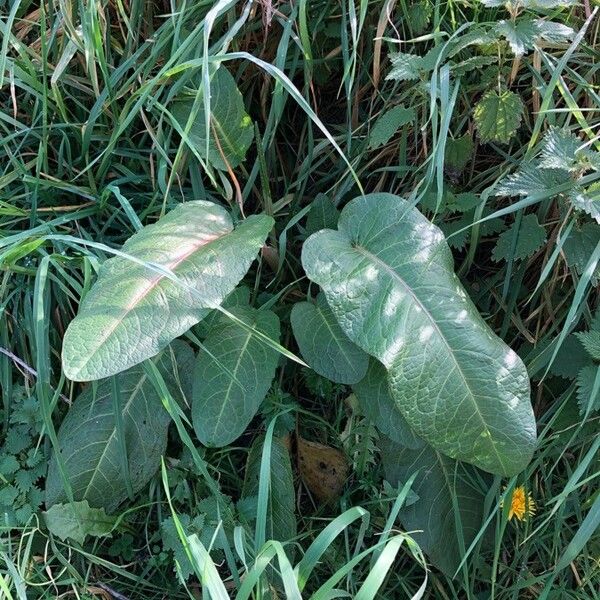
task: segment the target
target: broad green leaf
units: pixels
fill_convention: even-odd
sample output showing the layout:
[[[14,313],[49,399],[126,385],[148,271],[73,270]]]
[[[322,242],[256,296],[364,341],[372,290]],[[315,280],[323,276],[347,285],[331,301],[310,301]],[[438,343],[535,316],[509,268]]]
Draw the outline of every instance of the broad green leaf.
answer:
[[[523,101],[516,93],[506,90],[500,93],[493,91],[487,92],[474,108],[474,120],[482,142],[494,142],[507,143],[513,136],[520,125],[524,109]]]
[[[374,359],[371,359],[368,370],[365,377],[352,388],[364,413],[375,425],[381,432],[393,441],[406,447],[415,449],[423,446],[424,442],[414,433],[398,409],[389,389],[387,372],[381,363]]]
[[[100,269],[96,282],[81,303],[79,313],[69,326],[63,341],[62,359],[64,372],[69,379],[80,381],[99,379],[122,371],[156,354],[170,342],[198,322],[223,301],[244,276],[265,240],[274,220],[265,215],[251,216],[234,228],[229,214],[216,204],[204,201],[194,201],[180,205],[156,223],[145,227],[124,244],[121,252],[159,267],[160,271],[119,256],[107,260]]]
[[[70,539],[82,545],[87,536],[102,537],[110,534],[115,525],[116,519],[106,514],[104,508],[91,508],[86,499],[79,502],[60,504],[56,504],[43,514],[46,525],[49,531],[64,541]]]
[[[302,262],[308,277],[323,288],[330,307],[344,331],[352,341],[383,363],[388,371],[391,394],[411,428],[439,451],[494,473],[510,475],[520,472],[530,460],[536,440],[536,425],[530,401],[529,379],[522,361],[485,323],[454,273],[452,256],[441,231],[405,200],[390,194],[372,194],[353,200],[343,209],[337,231],[327,230],[316,233],[304,243]]]
[[[312,204],[306,222],[306,233],[309,235],[324,228],[331,228],[336,226],[339,218],[339,211],[329,197],[324,194],[318,194]]]
[[[148,379],[143,367],[136,366],[117,376],[124,440],[119,439],[119,429],[114,410],[113,383],[110,378],[90,385],[76,398],[61,425],[57,435],[63,462],[75,501],[87,500],[93,508],[103,508],[111,514],[127,497],[127,476],[122,467],[124,463],[121,448],[126,447],[130,482],[134,493],[143,488],[158,469],[167,441],[167,431],[170,419],[163,407],[160,396]],[[187,344],[177,340],[154,359],[173,396],[182,402],[191,395],[191,381],[189,375],[193,362],[193,352]],[[46,485],[46,506],[68,501],[63,484],[56,455],[50,461]]]
[[[221,170],[237,167],[245,158],[246,153],[253,140],[253,128],[252,121],[245,111],[243,100],[233,77],[225,67],[221,66],[212,76],[210,88],[210,126],[209,153],[206,157],[206,134],[205,109],[202,96],[197,105],[194,118],[187,136],[197,153],[205,159],[207,158],[214,167]],[[194,107],[196,91],[192,96],[175,100],[171,108],[172,114],[184,131]]]
[[[388,440],[381,439],[382,459],[387,480],[394,486],[407,481],[414,473],[418,472],[412,490],[418,497],[418,501],[399,510],[399,518],[405,530],[416,532],[411,535],[429,557],[433,564],[449,576],[453,576],[462,559],[461,546],[466,550],[479,532],[483,524],[484,495],[476,486],[479,477],[475,469],[444,456],[427,445],[415,450],[405,448]]]
[[[280,439],[274,437],[271,448],[269,505],[267,511],[266,539],[285,542],[294,538],[296,534],[295,501],[295,491],[291,463],[288,449]],[[259,437],[253,444],[248,457],[242,493],[242,498],[255,500],[258,496],[261,462],[264,437]]]
[[[414,121],[416,114],[414,108],[409,108],[399,105],[388,110],[378,118],[369,135],[369,148],[374,149],[386,144],[396,133],[402,126]]]
[[[227,310],[238,307],[247,307],[250,303],[250,290],[246,285],[241,285],[234,289],[221,303],[221,307]],[[217,321],[222,317],[223,313],[218,309],[214,309],[201,321],[193,329],[194,333],[202,339],[206,337]]]
[[[337,322],[323,294],[319,294],[315,303],[309,302],[299,302],[294,305],[291,312],[291,325],[302,356],[309,366],[320,375],[336,383],[349,384],[357,383],[364,377],[367,370],[369,359],[367,354],[350,341]]]
[[[536,214],[528,214],[523,217],[518,225],[516,222],[506,231],[499,236],[496,245],[493,250],[492,255],[493,260],[497,262],[510,259],[521,260],[528,258],[545,245],[546,239],[546,229],[539,223]]]
[[[210,332],[197,358],[194,374],[192,413],[194,429],[200,441],[205,445],[221,447],[230,443],[240,436],[253,418],[271,385],[279,357],[277,351],[265,345],[252,330],[247,329],[223,315]],[[247,308],[231,309],[231,313],[252,328],[279,342],[279,319],[272,311]]]

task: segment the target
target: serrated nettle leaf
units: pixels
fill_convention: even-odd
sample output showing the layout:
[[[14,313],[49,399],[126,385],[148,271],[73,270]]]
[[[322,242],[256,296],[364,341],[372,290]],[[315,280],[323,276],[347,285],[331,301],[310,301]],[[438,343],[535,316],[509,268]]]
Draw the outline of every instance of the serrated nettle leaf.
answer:
[[[586,350],[593,360],[600,361],[600,331],[594,330],[588,331],[575,333],[575,334],[581,342]]]
[[[569,201],[576,210],[582,211],[589,215],[595,221],[600,224],[600,183],[596,183],[586,188],[575,187],[569,195]]]
[[[427,445],[417,449],[409,449],[384,438],[380,442],[386,479],[393,485],[407,481],[412,475],[417,474],[412,490],[418,497],[418,501],[399,510],[399,518],[405,530],[417,532],[411,535],[428,556],[434,565],[449,576],[453,576],[462,559],[461,546],[468,549],[483,525],[484,494],[477,486],[477,482],[484,474],[469,466],[460,463],[439,453]],[[455,516],[455,504],[460,514]]]
[[[100,268],[97,280],[81,303],[78,314],[68,327],[63,341],[62,358],[63,369],[67,378],[78,381],[95,380],[118,373],[155,355],[168,344],[202,319],[230,293],[244,276],[263,244],[273,224],[273,219],[265,215],[250,216],[234,228],[230,216],[221,206],[205,201],[194,201],[179,205],[156,223],[143,228],[124,244],[122,252],[155,268],[118,256],[106,261]]]
[[[600,410],[600,392],[595,392],[595,385],[599,367],[596,365],[589,365],[584,367],[579,371],[576,382],[577,388],[577,398],[580,414],[585,414],[589,412]]]
[[[286,542],[293,539],[296,534],[295,502],[296,498],[292,468],[288,449],[281,439],[273,438],[271,447],[270,466],[270,485],[267,514],[266,539]],[[260,469],[264,441],[264,437],[258,437],[253,444],[248,457],[242,492],[242,499],[249,499],[254,498],[256,503],[259,491]]]
[[[544,191],[550,190],[571,180],[569,174],[562,170],[541,168],[539,164],[535,163],[528,163],[517,172],[504,178],[499,183],[496,189],[495,194],[499,196],[527,196],[537,194]]]
[[[555,127],[551,127],[544,137],[541,152],[540,166],[545,169],[561,169],[566,171],[570,171],[577,168],[578,162],[577,154],[582,143],[580,139],[568,130]]]
[[[573,227],[563,246],[564,255],[568,266],[575,269],[577,273],[582,274],[588,261],[600,240],[600,228],[597,223],[589,222],[579,227]],[[600,268],[593,276],[600,277]]]
[[[302,262],[308,277],[323,288],[329,305],[346,335],[361,348],[384,364],[388,371],[391,394],[411,428],[439,451],[494,473],[512,475],[522,470],[530,460],[536,442],[536,427],[529,396],[529,378],[521,360],[485,323],[454,273],[452,256],[442,232],[406,201],[390,194],[372,194],[353,200],[343,209],[337,231],[326,230],[316,233],[304,243]]]
[[[562,24],[538,19],[535,20],[524,17],[518,19],[514,22],[505,20],[498,22],[495,28],[497,33],[506,39],[515,55],[522,56],[535,47],[539,39],[554,43],[560,43],[572,39],[575,33],[573,29]]]
[[[424,442],[415,434],[406,421],[391,395],[388,383],[388,376],[384,366],[375,359],[371,359],[365,377],[352,388],[364,413],[375,425],[379,431],[395,442],[409,448],[415,449],[423,446]]]
[[[160,395],[149,380],[143,367],[138,365],[117,376],[122,425],[125,440],[120,440],[118,422],[114,413],[113,383],[110,378],[90,385],[76,398],[58,430],[58,441],[66,475],[76,501],[86,500],[93,508],[103,508],[111,514],[128,496],[128,478],[134,493],[142,489],[156,472],[167,444],[167,433],[170,417],[163,407]],[[154,359],[172,396],[181,403],[191,396],[190,379],[194,356],[190,347],[182,341],[177,340]],[[68,501],[56,456],[54,453],[50,461],[45,491],[47,506]],[[127,449],[128,476],[123,470],[122,447]]]
[[[318,194],[312,204],[306,222],[306,233],[309,235],[325,228],[336,228],[339,217],[339,211],[329,197],[324,194]]]
[[[291,312],[291,325],[302,356],[309,366],[320,375],[336,383],[349,384],[358,383],[365,375],[369,361],[368,355],[348,338],[337,322],[327,303],[325,297],[322,293],[317,296],[316,303],[308,302],[299,302],[294,305]]]
[[[401,127],[410,123],[415,120],[416,114],[414,108],[409,108],[399,105],[388,110],[378,118],[369,135],[369,148],[374,149],[379,147],[388,143],[391,139]]]
[[[546,231],[544,227],[540,225],[535,214],[529,214],[522,217],[520,223],[514,222],[511,227],[500,235],[492,253],[493,260],[497,262],[510,259],[521,260],[528,258],[545,245],[546,239]]]
[[[494,90],[486,93],[474,108],[474,120],[482,142],[492,142],[507,143],[513,137],[520,125],[522,119],[524,108],[522,100],[516,93],[506,90],[500,93]]]
[[[425,69],[424,58],[414,54],[410,54],[399,52],[389,54],[392,66],[391,70],[386,77],[386,80],[393,80],[402,81],[419,79],[422,73]]]
[[[497,33],[506,39],[511,49],[516,56],[522,56],[528,51],[534,48],[535,43],[540,33],[535,21],[525,18],[514,21],[502,20],[497,23],[495,28]]]
[[[225,67],[221,65],[211,77],[210,92],[210,133],[208,158],[206,154],[206,127],[203,95],[198,102],[187,138],[201,157],[208,160],[217,169],[226,170],[237,167],[245,158],[246,153],[253,140],[254,133],[252,121],[245,111],[243,100],[233,77]],[[195,92],[191,97],[175,99],[171,108],[171,112],[181,128],[185,131],[189,118],[194,110]]]
[[[108,516],[103,508],[91,508],[88,502],[84,500],[79,502],[53,505],[49,510],[43,513],[45,523],[49,531],[63,541],[70,539],[80,544],[84,542],[86,537],[104,537],[110,534],[116,523],[115,517]]]
[[[195,433],[204,445],[222,447],[237,439],[243,432],[257,412],[271,385],[279,357],[277,351],[267,346],[257,336],[254,329],[278,343],[280,334],[278,318],[273,312],[246,307],[231,309],[231,313],[252,328],[247,329],[224,315],[215,324],[198,355],[194,372],[192,416]]]

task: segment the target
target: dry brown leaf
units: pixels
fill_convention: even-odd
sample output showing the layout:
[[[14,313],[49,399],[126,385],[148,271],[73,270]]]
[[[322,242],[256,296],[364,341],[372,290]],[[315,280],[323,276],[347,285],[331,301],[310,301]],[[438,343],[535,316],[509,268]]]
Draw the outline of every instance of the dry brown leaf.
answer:
[[[318,443],[305,440],[302,436],[297,436],[297,446],[298,466],[301,477],[309,491],[319,500],[323,502],[329,502],[339,497],[346,482],[349,470],[345,455],[340,450]]]

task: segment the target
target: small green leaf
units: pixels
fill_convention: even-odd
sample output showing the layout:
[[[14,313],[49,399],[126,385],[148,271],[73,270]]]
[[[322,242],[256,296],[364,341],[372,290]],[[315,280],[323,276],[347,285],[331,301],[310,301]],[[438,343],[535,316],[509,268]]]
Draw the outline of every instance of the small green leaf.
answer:
[[[516,22],[504,20],[499,21],[496,26],[496,32],[506,39],[515,56],[519,57],[525,54],[529,50],[533,49],[537,38],[539,34],[539,30],[535,22],[527,18],[517,19]]]
[[[577,398],[580,412],[583,416],[589,409],[592,412],[600,410],[600,390],[597,394],[590,407],[590,403],[594,389],[594,385],[598,372],[598,365],[589,365],[582,368],[579,373],[576,380],[577,388]]]
[[[378,118],[369,135],[369,149],[375,149],[388,143],[389,141],[401,127],[414,121],[416,115],[413,107],[409,108],[399,105],[388,110]]]
[[[302,356],[309,366],[320,375],[337,383],[352,384],[361,380],[366,373],[369,359],[367,354],[350,341],[338,324],[323,294],[319,294],[316,304],[309,302],[301,302],[294,305],[291,312],[291,325]]]
[[[104,537],[110,534],[116,522],[116,518],[108,516],[103,508],[91,508],[86,499],[79,502],[60,504],[56,504],[43,514],[46,525],[49,531],[63,541],[70,539],[80,544],[84,542],[86,537]]]
[[[586,350],[593,360],[600,361],[600,331],[596,330],[591,330],[584,332],[579,332],[575,334],[583,345]]]
[[[236,317],[246,323],[248,330],[224,314],[214,325],[197,357],[194,373],[192,416],[195,433],[204,445],[221,447],[230,443],[240,436],[257,412],[271,385],[279,357],[277,351],[267,346],[256,335],[254,328],[274,341],[279,342],[279,320],[273,312],[266,310],[258,310],[248,307],[239,308],[229,311]]]
[[[425,444],[412,430],[397,407],[389,389],[387,371],[376,359],[371,359],[366,376],[359,382],[353,386],[353,390],[365,415],[370,419],[381,432],[395,442],[412,449],[421,447]]]
[[[562,170],[541,168],[539,164],[533,163],[528,163],[515,173],[504,178],[500,181],[496,190],[496,195],[503,196],[527,196],[540,193],[552,189],[569,181],[571,177]]]
[[[218,205],[203,200],[182,203],[156,223],[147,226],[131,237],[122,248],[123,253],[159,268],[155,269],[119,256],[107,260],[100,269],[97,280],[81,303],[79,313],[69,326],[63,340],[62,361],[65,375],[72,380],[81,381],[95,380],[115,374],[154,356],[171,341],[185,332],[221,303],[245,275],[273,225],[273,219],[264,215],[250,216],[234,228],[228,213]],[[169,276],[169,272],[177,278],[177,283]]]
[[[508,143],[519,127],[522,119],[524,108],[522,100],[516,93],[506,90],[500,93],[494,90],[487,92],[476,105],[474,111],[474,119],[481,141],[485,143],[490,142]]]
[[[582,188],[575,188],[569,195],[569,199],[574,208],[586,213],[595,221],[600,224],[600,183],[596,183],[584,189]]]
[[[393,80],[400,81],[415,80],[420,78],[421,74],[425,69],[424,58],[417,55],[398,52],[390,54],[390,60],[392,64],[392,69],[386,77],[386,80]]]
[[[472,482],[483,475],[475,469],[444,456],[427,445],[414,450],[403,447],[383,438],[380,443],[386,479],[394,486],[407,481],[412,475],[417,474],[412,490],[418,497],[418,501],[399,510],[399,518],[405,530],[417,532],[412,535],[421,548],[427,553],[433,564],[451,578],[462,559],[461,547],[467,549],[480,530],[483,522],[484,495]]]
[[[445,151],[445,165],[457,171],[462,171],[470,160],[471,160],[473,152],[473,142],[469,133],[467,133],[457,139],[449,138],[447,139]]]
[[[544,137],[542,146],[540,166],[546,169],[561,169],[566,171],[570,171],[577,168],[578,160],[577,155],[582,141],[575,135],[568,130],[555,127],[551,127]]]
[[[579,227],[576,225],[571,231],[563,246],[564,255],[568,266],[575,269],[578,274],[582,274],[589,259],[600,240],[600,226],[596,223],[592,222],[588,222]],[[596,278],[600,277],[600,270],[593,275]]]
[[[232,76],[225,67],[221,66],[212,76],[210,87],[210,124],[211,128],[208,158],[206,154],[206,128],[203,96],[198,104],[188,137],[194,148],[203,159],[207,158],[215,168],[223,170],[237,167],[245,158],[246,153],[252,142],[254,133],[252,121],[245,111],[243,100]],[[182,97],[175,100],[171,109],[173,116],[184,131],[194,106],[195,97],[187,99]]]
[[[510,259],[519,260],[525,259],[537,252],[546,243],[546,232],[544,227],[540,225],[535,214],[529,214],[522,217],[519,226],[516,222],[506,231],[500,235],[492,253],[492,258],[497,262]]]

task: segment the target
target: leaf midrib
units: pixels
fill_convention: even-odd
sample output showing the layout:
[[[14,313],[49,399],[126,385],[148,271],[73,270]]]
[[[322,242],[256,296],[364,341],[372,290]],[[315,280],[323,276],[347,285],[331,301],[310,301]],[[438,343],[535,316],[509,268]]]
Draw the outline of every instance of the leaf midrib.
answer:
[[[109,338],[131,312],[136,309],[139,305],[167,276],[160,273],[155,278],[150,280],[150,284],[142,289],[142,293],[138,292],[132,301],[130,301],[122,312],[120,318],[115,320],[113,324],[106,329],[96,346],[93,352],[88,353],[86,360],[79,366],[78,373],[82,372],[93,357],[94,358]],[[183,262],[195,253],[208,246],[218,240],[231,233],[234,229],[232,228],[227,231],[217,235],[212,235],[206,242],[206,238],[202,238],[203,243],[193,246],[191,250],[163,268],[173,271]]]
[[[447,339],[439,327],[433,316],[407,283],[394,269],[377,256],[362,246],[358,245],[351,245],[358,253],[363,255],[369,260],[382,268],[396,280],[400,283],[422,310],[438,333],[439,337],[443,342],[447,349],[456,367],[457,371],[460,375],[468,392],[468,396],[483,427],[490,441],[490,445],[494,452],[500,465],[505,466],[497,450],[492,436],[475,399],[475,396],[457,359]]]

